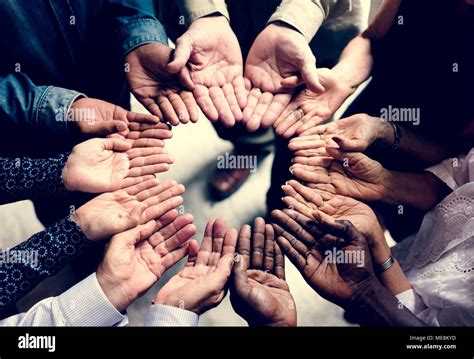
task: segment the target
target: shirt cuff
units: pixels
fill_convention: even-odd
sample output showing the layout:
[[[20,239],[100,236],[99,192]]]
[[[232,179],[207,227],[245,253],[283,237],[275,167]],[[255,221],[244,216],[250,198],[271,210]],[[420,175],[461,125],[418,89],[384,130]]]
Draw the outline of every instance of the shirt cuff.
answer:
[[[59,296],[58,297],[58,305],[64,317],[64,321],[67,326],[110,326],[123,325],[127,322],[127,317],[119,312],[109,301],[99,284],[95,272]]]
[[[417,315],[423,311],[426,307],[426,306],[421,298],[413,289],[410,289],[396,295],[397,299],[409,310],[415,315]]]
[[[229,14],[225,0],[208,0],[204,1],[184,0],[180,0],[178,3],[181,12],[185,18],[186,25],[190,25],[193,21],[197,19],[214,13],[218,13],[230,20]]]
[[[168,39],[164,28],[158,20],[152,19],[138,19],[129,22],[119,28],[116,33],[118,44],[118,50],[122,59],[132,50],[146,43],[155,42],[166,44]]]
[[[191,311],[171,306],[158,304],[150,306],[145,318],[144,326],[153,327],[164,327],[179,326],[186,327],[184,326],[193,327],[198,326],[199,318],[197,314]]]
[[[327,15],[319,2],[304,0],[283,0],[271,17],[268,22],[269,23],[277,21],[281,21],[295,28],[302,33],[308,43],[311,41],[320,27]]]
[[[69,116],[69,112],[72,104],[77,98],[84,95],[76,91],[52,86],[48,86],[40,98],[34,113],[34,123],[37,128],[46,130],[56,135],[67,135],[67,124]]]

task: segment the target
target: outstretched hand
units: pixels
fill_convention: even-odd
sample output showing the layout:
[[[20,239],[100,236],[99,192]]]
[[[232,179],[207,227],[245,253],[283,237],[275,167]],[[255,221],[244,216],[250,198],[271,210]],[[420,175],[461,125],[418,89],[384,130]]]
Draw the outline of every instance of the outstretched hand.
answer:
[[[172,210],[164,214],[156,221],[152,221],[116,235],[111,240],[107,248],[104,259],[97,271],[97,279],[107,297],[119,311],[125,310],[135,299],[141,295],[160,279],[165,272],[185,256],[189,239],[195,234],[196,228],[192,223],[192,216],[188,215],[178,216],[176,211]]]
[[[141,182],[143,176],[151,175],[168,170],[173,159],[163,147],[138,147],[132,148],[132,144],[125,140],[116,138],[108,138],[104,139],[96,138],[87,141],[75,146],[63,169],[62,176],[65,187],[68,191],[78,191],[92,193],[112,192]]]
[[[238,242],[238,259],[234,265],[231,279],[230,298],[234,310],[252,326],[296,326],[297,320],[297,315],[294,300],[285,279],[285,261],[280,249],[276,243],[273,227],[269,224],[265,224],[264,219],[259,217],[254,220],[253,231],[249,225],[244,225],[240,232]]]
[[[176,74],[189,69],[191,79],[194,84],[193,94],[199,106],[207,118],[213,122],[220,120],[224,126],[231,127],[242,118],[242,110],[247,102],[247,91],[243,77],[243,64],[241,50],[237,39],[231,28],[227,19],[223,16],[207,16],[195,20],[188,29],[176,42],[176,49],[172,61],[168,64],[167,69],[170,73]]]
[[[226,294],[225,287],[231,272],[234,261],[235,248],[238,235],[236,229],[229,229],[224,219],[219,218],[208,222],[200,249],[196,241],[190,241],[188,249],[188,261],[183,269],[166,283],[156,296],[155,303],[178,307],[200,314],[218,305],[224,298]]]

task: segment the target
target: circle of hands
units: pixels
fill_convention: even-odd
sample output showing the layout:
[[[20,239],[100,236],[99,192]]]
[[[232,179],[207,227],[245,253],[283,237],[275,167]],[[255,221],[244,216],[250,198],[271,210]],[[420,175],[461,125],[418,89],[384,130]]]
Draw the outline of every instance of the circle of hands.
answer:
[[[195,21],[177,41],[175,50],[158,43],[145,44],[130,52],[125,59],[128,81],[134,95],[151,113],[139,114],[97,99],[81,98],[72,103],[72,114],[87,114],[75,123],[81,136],[92,138],[74,147],[61,174],[66,190],[100,194],[72,213],[71,217],[89,240],[110,240],[104,259],[97,272],[97,277],[108,298],[119,310],[123,310],[161,278],[168,269],[187,256],[187,261],[182,270],[168,281],[156,295],[155,303],[174,306],[200,314],[218,305],[229,291],[232,306],[250,325],[293,326],[297,324],[296,305],[285,280],[285,255],[295,265],[309,285],[323,297],[348,309],[360,291],[376,282],[371,260],[386,248],[382,229],[374,213],[363,201],[381,200],[385,194],[384,182],[391,173],[362,152],[384,134],[381,120],[361,114],[327,124],[321,124],[331,117],[353,91],[341,84],[332,70],[316,68],[315,59],[304,37],[292,28],[278,24],[269,24],[256,38],[244,65],[239,44],[226,19],[222,17],[207,17]],[[277,135],[290,139],[288,146],[294,155],[290,171],[295,179],[281,186],[285,195],[282,199],[288,209],[273,211],[269,221],[257,217],[252,225],[245,225],[238,231],[228,227],[223,218],[209,220],[200,246],[193,238],[197,232],[192,215],[182,213],[184,186],[173,181],[158,182],[154,174],[168,171],[174,159],[166,150],[164,141],[172,137],[171,126],[198,121],[198,106],[211,121],[231,127],[240,122],[250,131],[273,126]],[[341,251],[365,251],[365,263],[337,263],[325,260],[325,252],[335,248]],[[92,113],[79,111],[93,108]]]

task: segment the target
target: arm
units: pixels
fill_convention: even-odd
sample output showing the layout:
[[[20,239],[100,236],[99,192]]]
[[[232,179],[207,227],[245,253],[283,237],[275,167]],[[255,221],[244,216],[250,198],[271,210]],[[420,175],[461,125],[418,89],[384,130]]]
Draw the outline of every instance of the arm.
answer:
[[[34,288],[40,282],[44,279],[57,273],[67,261],[79,254],[83,249],[93,244],[87,239],[78,225],[68,218],[65,218],[49,228],[32,236],[28,240],[13,248],[5,250],[0,252],[2,260],[0,270],[3,274],[0,278],[0,307],[4,307],[9,305],[18,300]],[[13,260],[16,258],[21,258],[21,260]]]
[[[69,112],[72,104],[81,94],[75,91],[53,86],[37,86],[24,73],[15,73],[0,78],[0,92],[2,95],[0,98],[0,130],[46,130],[59,136],[68,134],[67,123],[63,116]]]
[[[225,0],[216,0],[212,1],[208,0],[198,0],[200,1],[192,0],[178,0],[178,5],[181,13],[185,18],[185,20],[188,25],[197,19],[202,17],[216,13],[224,16],[228,21],[230,18],[229,14]]]
[[[127,321],[127,317],[119,312],[108,299],[98,282],[95,272],[59,296],[45,299],[39,302],[28,311],[5,319],[0,322],[0,326],[106,326],[125,325]]]
[[[25,199],[31,199],[46,195],[58,194],[66,191],[62,178],[62,172],[70,153],[65,153],[53,158],[46,159],[18,158],[16,159],[0,157],[0,204],[8,203]]]

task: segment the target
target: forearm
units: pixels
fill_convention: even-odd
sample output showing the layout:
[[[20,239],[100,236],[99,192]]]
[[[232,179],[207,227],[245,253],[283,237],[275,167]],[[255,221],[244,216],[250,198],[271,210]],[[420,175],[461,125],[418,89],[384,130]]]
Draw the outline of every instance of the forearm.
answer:
[[[355,89],[362,83],[369,78],[373,65],[373,59],[370,40],[362,35],[359,35],[349,42],[349,43],[343,51],[338,62],[332,70],[337,78],[346,85],[354,89]]]
[[[68,218],[65,218],[49,228],[32,236],[28,240],[13,248],[5,250],[0,252],[0,268],[4,275],[0,277],[0,307],[5,307],[18,300],[30,291],[40,282],[46,278],[55,274],[71,259],[93,244],[93,243],[86,238],[79,226]]]
[[[360,288],[347,309],[354,313],[359,319],[361,325],[376,326],[407,326],[411,327],[420,326],[425,326],[426,324],[418,318],[400,303],[398,299],[386,288],[376,280],[368,282]]]
[[[402,205],[407,205],[424,210],[429,210],[432,208],[451,192],[450,190],[443,182],[430,172],[410,173],[406,173],[395,171],[387,171],[387,175],[384,181],[384,192],[382,196],[382,201],[386,203]]]
[[[22,158],[0,158],[0,204],[2,204],[27,199],[34,199],[43,196],[54,195],[66,192],[62,179],[62,172],[70,153],[65,153],[52,158],[44,159]]]

